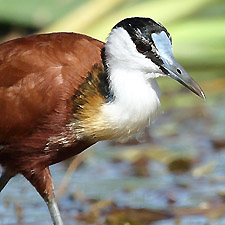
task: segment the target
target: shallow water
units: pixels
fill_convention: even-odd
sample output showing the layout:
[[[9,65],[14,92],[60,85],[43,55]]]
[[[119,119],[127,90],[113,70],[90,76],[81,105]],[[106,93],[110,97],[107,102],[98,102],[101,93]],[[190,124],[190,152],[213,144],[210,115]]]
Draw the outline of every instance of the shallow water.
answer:
[[[93,204],[97,202],[112,201],[120,209],[128,207],[136,209],[140,208],[169,211],[174,217],[170,219],[162,220],[150,224],[158,225],[185,224],[199,225],[204,224],[220,225],[225,224],[225,210],[223,206],[225,199],[225,117],[225,96],[223,95],[216,104],[211,101],[189,108],[179,107],[175,109],[165,109],[151,126],[150,135],[141,145],[122,145],[109,142],[100,143],[85,152],[83,163],[73,175],[66,192],[59,200],[59,205],[65,225],[75,224],[75,217],[90,211]],[[49,215],[46,205],[30,184],[20,175],[11,180],[1,194],[0,201],[0,225],[19,224],[52,224]],[[51,167],[51,171],[55,182],[56,192],[61,183],[67,167],[68,163],[60,163]],[[91,224],[84,220],[76,223],[80,225],[85,224]],[[102,217],[98,224],[107,224]],[[180,159],[188,165],[179,164]],[[139,162],[137,159],[144,160]]]

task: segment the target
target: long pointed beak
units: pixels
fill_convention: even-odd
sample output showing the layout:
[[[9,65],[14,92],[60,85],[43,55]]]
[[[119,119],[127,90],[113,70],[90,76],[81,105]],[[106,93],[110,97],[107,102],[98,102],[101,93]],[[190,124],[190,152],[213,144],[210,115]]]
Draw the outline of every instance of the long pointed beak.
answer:
[[[168,75],[169,76],[177,81],[189,89],[197,95],[204,99],[205,99],[205,95],[201,88],[200,87],[191,77],[184,69],[175,59],[172,52],[172,46],[170,41],[165,32],[160,32],[162,33],[156,33],[152,34],[152,38],[155,44],[163,63],[161,66],[165,69]]]
[[[200,87],[184,69],[175,59],[171,54],[170,57],[166,59],[163,59],[164,64],[161,66],[168,71],[170,77],[177,81],[186,87],[201,98],[205,99],[205,95],[203,91]]]

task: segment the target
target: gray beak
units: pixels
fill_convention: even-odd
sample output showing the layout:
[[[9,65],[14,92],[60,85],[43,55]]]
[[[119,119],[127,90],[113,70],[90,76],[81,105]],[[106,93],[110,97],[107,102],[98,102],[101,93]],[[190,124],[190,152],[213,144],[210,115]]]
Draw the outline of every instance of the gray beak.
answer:
[[[162,33],[156,33],[152,34],[152,38],[158,51],[158,52],[163,63],[161,66],[162,67],[166,70],[166,74],[180,83],[202,98],[205,99],[205,97],[204,93],[200,87],[191,77],[184,69],[175,59],[172,52],[172,46],[170,41],[165,32],[160,32]]]
[[[173,56],[169,56],[170,60],[166,60],[166,59],[163,60],[164,64],[162,66],[164,69],[168,71],[169,76],[180,83],[186,87],[201,98],[205,99],[205,95],[201,88],[184,69],[175,59]]]

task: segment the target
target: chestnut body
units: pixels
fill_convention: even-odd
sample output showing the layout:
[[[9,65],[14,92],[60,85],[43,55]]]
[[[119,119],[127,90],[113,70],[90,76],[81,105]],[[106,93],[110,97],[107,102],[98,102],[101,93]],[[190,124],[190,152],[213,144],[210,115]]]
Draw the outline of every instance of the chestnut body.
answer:
[[[70,144],[66,146],[59,140],[54,142],[51,147],[48,146],[49,138],[60,136],[60,140],[65,136],[69,136],[68,124],[72,123],[73,117],[73,96],[81,85],[85,82],[92,69],[96,63],[101,63],[101,50],[104,45],[104,43],[83,35],[68,33],[57,33],[53,34],[49,34],[30,36],[11,41],[0,45],[0,150],[0,164],[13,176],[19,173],[23,174],[36,188],[42,196],[46,188],[46,184],[42,182],[44,173],[49,173],[48,166],[68,158],[81,152],[94,143],[87,140],[78,140],[72,139]]]
[[[49,166],[79,153],[97,141],[104,140],[126,139],[144,129],[155,116],[160,105],[160,90],[157,83],[156,78],[162,76],[167,76],[173,78],[199,96],[205,98],[204,93],[198,85],[175,59],[172,52],[172,44],[171,37],[165,27],[150,18],[132,17],[123,20],[113,27],[105,44],[90,37],[84,35],[69,33],[60,33],[30,36],[11,41],[0,45],[0,164],[3,168],[3,172],[0,178],[0,192],[12,177],[19,173],[25,176],[37,190],[46,202],[54,224],[59,225],[63,224],[54,196],[54,189]]]

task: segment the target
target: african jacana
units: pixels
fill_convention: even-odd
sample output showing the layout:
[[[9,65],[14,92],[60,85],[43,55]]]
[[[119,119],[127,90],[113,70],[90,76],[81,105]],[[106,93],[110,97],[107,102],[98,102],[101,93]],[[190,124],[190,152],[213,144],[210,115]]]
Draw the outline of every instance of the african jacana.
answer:
[[[54,196],[54,189],[49,166],[78,154],[99,140],[119,139],[134,135],[148,124],[156,113],[160,103],[160,91],[155,78],[162,76],[168,76],[178,81],[203,99],[205,95],[199,86],[173,57],[171,37],[165,27],[149,18],[126,18],[114,26],[105,44],[88,36],[72,33],[57,33],[29,36],[9,41],[0,45],[0,163],[4,170],[0,180],[0,190],[2,190],[9,180],[18,173],[22,174],[37,190],[47,204],[54,224],[59,225],[63,224]]]

